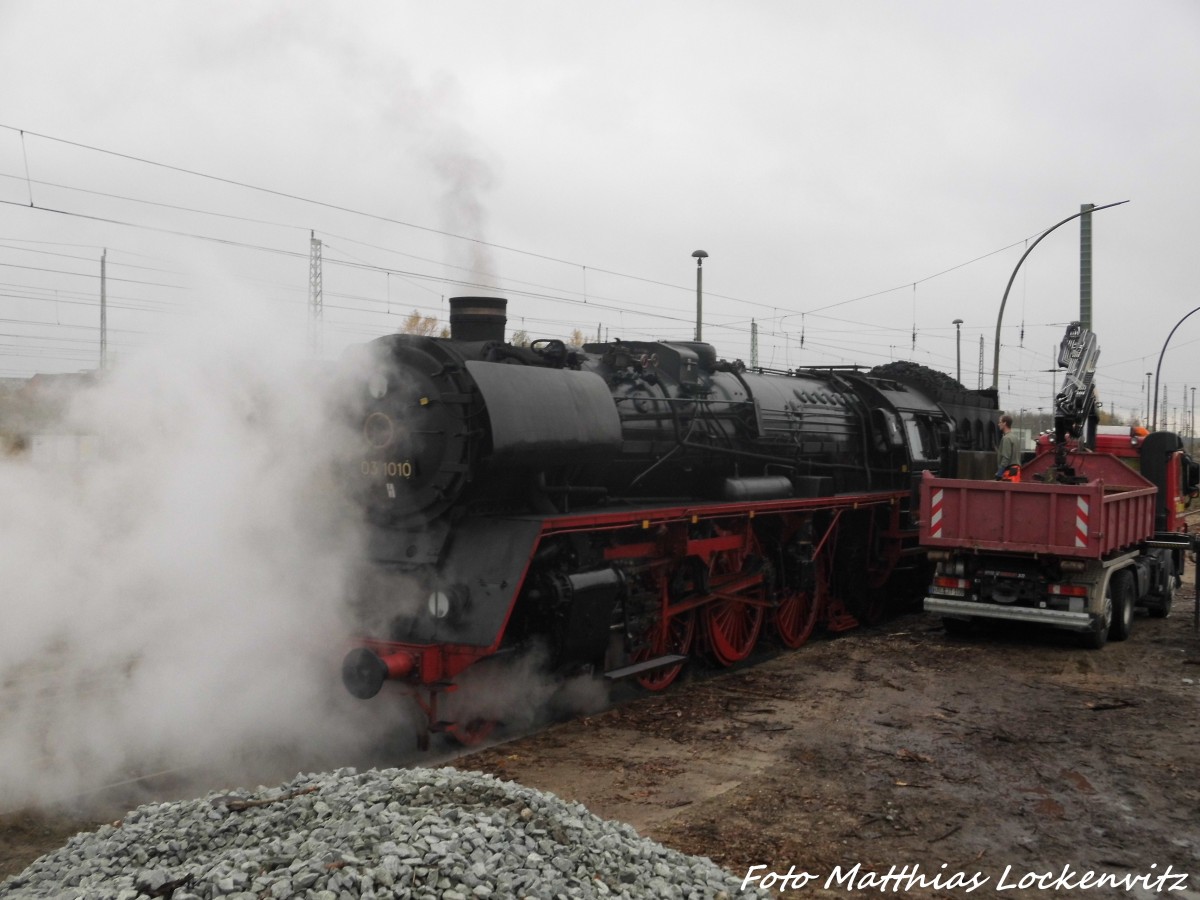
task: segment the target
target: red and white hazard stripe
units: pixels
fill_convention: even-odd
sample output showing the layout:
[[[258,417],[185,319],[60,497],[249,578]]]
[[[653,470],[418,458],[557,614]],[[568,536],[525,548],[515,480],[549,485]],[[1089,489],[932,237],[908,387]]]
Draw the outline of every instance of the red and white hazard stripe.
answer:
[[[1089,504],[1087,498],[1083,496],[1078,496],[1077,501],[1075,547],[1086,547],[1087,543],[1089,519]]]
[[[940,538],[942,533],[943,519],[943,511],[944,489],[938,489],[933,492],[931,500],[930,536],[934,538]]]

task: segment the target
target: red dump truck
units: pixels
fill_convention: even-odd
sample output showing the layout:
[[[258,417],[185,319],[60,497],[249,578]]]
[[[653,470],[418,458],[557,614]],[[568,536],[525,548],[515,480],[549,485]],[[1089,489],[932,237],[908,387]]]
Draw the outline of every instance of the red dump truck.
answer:
[[[1124,439],[1102,441],[1113,453],[1073,450],[1064,456],[1046,448],[1021,468],[1020,482],[923,477],[920,486],[920,538],[936,568],[923,607],[942,616],[948,632],[964,631],[974,620],[996,619],[1050,625],[1079,632],[1085,645],[1096,648],[1129,635],[1136,606],[1145,608],[1151,616],[1168,616],[1189,539],[1182,512],[1196,491],[1197,467],[1183,451],[1179,437],[1166,431],[1144,436],[1127,430]],[[1072,473],[1064,484],[1061,471]]]

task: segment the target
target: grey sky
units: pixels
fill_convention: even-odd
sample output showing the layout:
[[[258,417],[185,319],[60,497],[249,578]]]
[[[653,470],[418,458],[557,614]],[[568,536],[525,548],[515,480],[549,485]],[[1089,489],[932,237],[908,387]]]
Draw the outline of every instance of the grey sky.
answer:
[[[954,373],[956,317],[962,317],[963,382],[976,387],[982,334],[988,382],[998,301],[1026,242],[1086,203],[1132,202],[1095,216],[1094,318],[1101,345],[1100,396],[1125,417],[1145,406],[1145,378],[1174,322],[1200,303],[1196,287],[1196,151],[1200,119],[1200,4],[1185,2],[917,2],[295,3],[7,2],[0,6],[0,224],[0,375],[69,371],[94,365],[96,304],[99,249],[108,247],[114,305],[109,320],[118,354],[133,352],[214,288],[179,290],[198,268],[278,305],[279,321],[303,322],[309,229],[326,243],[326,351],[388,331],[412,307],[445,318],[444,297],[485,290],[432,279],[457,279],[510,297],[510,325],[535,335],[690,338],[694,324],[695,248],[705,248],[705,336],[724,357],[750,360],[750,319],[759,324],[759,363],[776,367],[911,359]],[[1078,226],[1068,224],[1031,254],[1011,294],[1003,334],[1001,403],[1016,410],[1049,404],[1051,350],[1078,309]],[[1162,372],[1174,407],[1200,378],[1200,314],[1177,332]],[[386,222],[134,162],[12,130],[17,128],[376,215]],[[262,225],[63,190],[38,181],[281,224]],[[295,257],[151,231],[158,228],[293,252]]]

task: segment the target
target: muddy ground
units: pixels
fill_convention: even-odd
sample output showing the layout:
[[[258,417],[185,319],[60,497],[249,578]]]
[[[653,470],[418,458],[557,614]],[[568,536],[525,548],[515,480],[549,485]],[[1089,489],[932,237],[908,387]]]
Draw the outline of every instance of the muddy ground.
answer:
[[[462,757],[455,762],[582,802],[599,815],[632,823],[643,834],[682,851],[709,856],[735,872],[809,874],[796,896],[1030,897],[1187,896],[1200,898],[1200,639],[1193,630],[1194,590],[1189,576],[1168,620],[1138,617],[1131,639],[1096,651],[1080,650],[1068,635],[1012,629],[963,638],[947,636],[936,618],[914,612],[874,629],[814,641],[749,668],[683,680],[665,694],[642,696],[614,708]],[[13,873],[93,821],[63,815],[20,814],[0,821],[0,876]],[[1088,871],[1139,878],[1131,889],[1052,887],[1066,867],[1072,885]],[[943,886],[871,880],[906,866]],[[1053,872],[1041,886],[1021,879]]]
[[[860,864],[859,875],[917,865],[925,875],[990,880],[977,889],[901,891],[905,896],[1109,896],[1107,891],[1004,890],[1028,873],[1096,870],[1123,876],[1183,872],[1193,897],[1200,895],[1200,641],[1192,630],[1192,586],[1167,621],[1138,617],[1131,640],[1095,652],[1080,649],[1058,632],[1035,635],[1016,630],[962,638],[948,637],[937,619],[915,613],[875,630],[818,642],[745,671],[704,680],[463,759],[459,762],[581,801],[599,815],[632,822],[643,834],[686,852],[707,855],[736,873],[801,871],[815,876],[797,896],[880,896],[880,889],[857,891],[835,878]],[[1154,892],[1113,891],[1112,896],[1154,896]]]

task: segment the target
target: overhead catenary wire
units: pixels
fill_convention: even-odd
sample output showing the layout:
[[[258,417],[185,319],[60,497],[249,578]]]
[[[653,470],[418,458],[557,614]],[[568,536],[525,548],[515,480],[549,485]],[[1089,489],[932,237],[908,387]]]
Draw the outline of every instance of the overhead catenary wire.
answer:
[[[324,201],[178,166],[161,163],[144,157],[104,149],[80,142],[22,130],[1,124],[3,128],[20,131],[24,147],[24,135],[65,144],[93,152],[109,154],[115,157],[237,187],[346,213],[419,230],[492,248],[580,268],[583,283],[581,291],[574,292],[526,282],[517,283],[534,286],[534,290],[515,290],[504,286],[505,293],[577,307],[586,306],[614,312],[619,316],[629,313],[656,320],[661,324],[637,329],[641,333],[665,332],[682,327],[689,321],[681,316],[659,313],[645,308],[645,303],[630,303],[614,297],[596,297],[587,283],[587,270],[676,290],[691,291],[691,285],[675,284],[576,262],[559,257],[525,250],[403,220]],[[369,314],[371,305],[377,307],[380,315],[386,316],[393,305],[403,302],[393,295],[390,283],[393,274],[415,288],[434,294],[442,293],[424,284],[448,285],[469,289],[494,289],[493,283],[477,278],[451,278],[427,272],[410,271],[405,267],[381,266],[360,258],[352,261],[360,270],[384,273],[384,298],[378,299],[361,294],[347,294],[366,308],[360,310],[345,306],[345,312]],[[797,312],[781,311],[777,301],[769,303],[713,293],[714,297],[771,309],[777,328],[759,328],[762,334],[786,340],[786,329],[778,327],[789,316],[815,313],[882,296],[908,286],[914,291],[914,317],[911,339],[915,353],[918,327],[915,306],[916,286],[1018,246],[1023,242],[1018,241],[896,287],[822,304]],[[1,201],[12,205],[99,222],[149,229],[164,234],[202,240],[255,252],[267,252],[287,258],[307,258],[305,254],[253,242],[149,225],[106,216],[99,216],[73,210],[36,206],[31,191],[33,183],[49,185],[53,182],[32,180],[27,170],[27,183],[30,189],[30,206],[9,201]],[[203,209],[192,206],[137,198],[54,183],[57,189],[78,190],[93,196],[145,204],[186,213],[214,216],[249,224],[307,230],[306,226]],[[800,340],[803,349],[817,351],[842,347],[837,341],[813,342],[806,330],[806,320],[802,318]],[[719,332],[749,335],[749,321],[736,318],[725,323],[715,322],[711,326]],[[867,347],[856,341],[853,347],[840,349],[839,356],[864,354],[886,358],[887,347]],[[357,243],[379,251],[397,253],[401,251],[342,237],[344,241]],[[443,266],[451,264],[409,254],[400,254]],[[274,289],[292,290],[290,286],[271,284]],[[620,330],[629,335],[635,330],[623,326]],[[351,265],[347,260],[338,260],[336,264]],[[154,282],[146,282],[146,287],[154,286]],[[179,285],[161,285],[165,287],[183,287]],[[468,273],[472,270],[456,267]]]
[[[0,128],[29,135],[45,140],[224,184],[281,198],[304,203],[335,211],[361,216],[382,222],[471,243],[477,245],[559,264],[582,268],[584,263],[487,241],[483,239],[406,221],[383,215],[238,180],[145,158],[38,132],[25,130],[1,122]],[[596,272],[674,289],[691,289],[683,286],[593,266],[588,267]]]
[[[0,128],[81,149],[273,196],[350,214],[532,258],[582,269],[589,268],[595,272],[674,290],[692,291],[691,285],[675,284],[563,258],[488,241],[475,237],[406,221],[400,219],[221,176],[38,132],[24,130],[1,122]],[[920,284],[1008,250],[1023,242],[1018,241],[916,280],[913,284]],[[907,284],[839,301],[805,311],[816,312],[883,295],[908,286]],[[769,303],[714,293],[709,293],[713,297],[770,309]]]
[[[281,256],[307,260],[308,254],[292,250],[156,226],[151,226],[108,217],[98,216],[42,206],[36,206],[38,211],[171,235],[177,237],[189,238],[242,249],[269,253]],[[329,260],[330,264],[436,282],[474,289],[490,289],[492,285],[479,281],[470,281],[408,270],[395,269],[379,265],[341,260]],[[539,299],[583,305],[582,301],[556,294],[509,289],[507,293]],[[592,302],[587,304],[590,308],[634,312],[634,308]],[[687,321],[681,317],[659,312],[654,316],[667,320]],[[16,205],[11,201],[0,200],[0,205]]]

